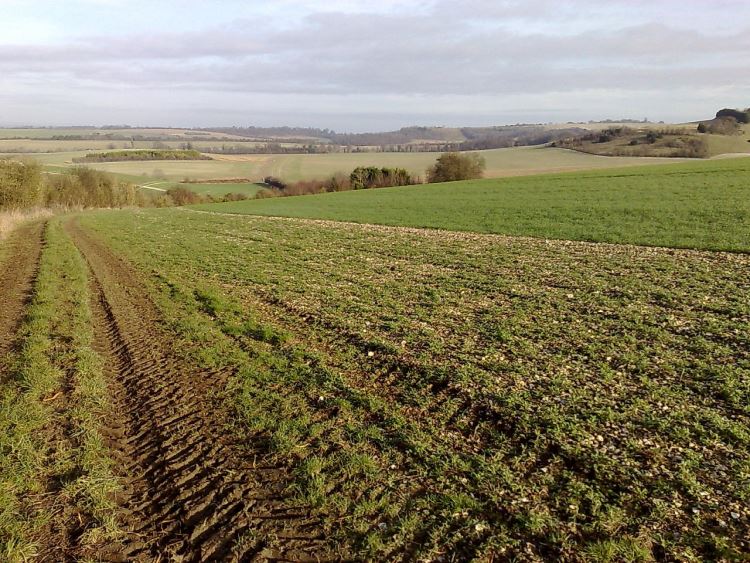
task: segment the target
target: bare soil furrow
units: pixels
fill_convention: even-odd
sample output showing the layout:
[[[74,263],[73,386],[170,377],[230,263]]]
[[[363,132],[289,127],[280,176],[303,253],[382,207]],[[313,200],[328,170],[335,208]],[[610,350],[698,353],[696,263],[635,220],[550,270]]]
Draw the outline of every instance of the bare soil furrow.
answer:
[[[254,451],[240,450],[225,436],[222,406],[211,396],[212,386],[221,383],[222,372],[201,373],[181,360],[171,348],[156,307],[144,294],[139,277],[133,269],[73,223],[66,227],[90,266],[92,303],[98,347],[108,366],[115,418],[104,432],[117,460],[121,460],[127,491],[122,496],[122,519],[130,528],[119,548],[100,555],[109,560],[148,561],[160,558],[193,561],[282,559],[288,561],[321,560],[322,543],[318,535],[310,533],[311,520],[307,511],[290,511],[283,493],[290,478],[283,467],[266,467],[256,472],[252,460]],[[244,538],[251,536],[258,547],[249,549]]]
[[[39,267],[39,263],[43,246],[44,222],[34,222],[23,226],[17,229],[4,244],[8,246],[7,252],[3,261],[0,265],[0,359],[9,352],[13,345],[17,331],[23,319],[24,311],[32,295],[34,280]]]

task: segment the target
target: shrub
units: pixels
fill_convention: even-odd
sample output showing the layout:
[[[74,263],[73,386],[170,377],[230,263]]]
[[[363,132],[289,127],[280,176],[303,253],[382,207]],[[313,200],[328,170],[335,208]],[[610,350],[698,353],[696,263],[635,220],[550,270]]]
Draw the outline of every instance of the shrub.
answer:
[[[238,193],[228,193],[223,196],[222,201],[226,202],[241,201],[247,200],[248,196],[246,194]]]
[[[400,168],[357,167],[350,175],[350,184],[352,189],[366,189],[397,186],[411,185],[417,182],[406,169]]]
[[[124,207],[144,204],[142,199],[132,184],[117,181],[107,173],[83,167],[76,167],[66,174],[51,176],[47,184],[46,205],[51,206],[59,206],[77,208],[115,207]]]
[[[264,188],[258,191],[255,195],[255,199],[262,199],[276,197],[279,195],[279,192],[269,189]]]
[[[200,203],[204,200],[200,195],[184,187],[173,187],[168,190],[167,194],[171,199],[175,206],[180,206]]]
[[[41,205],[43,198],[43,183],[40,166],[36,163],[7,160],[0,160],[0,209],[25,209]]]
[[[264,177],[263,183],[271,187],[276,189],[283,190],[287,188],[287,184],[280,179],[272,176]]]
[[[480,155],[476,153],[457,153],[453,152],[441,155],[433,166],[427,170],[428,182],[433,183],[455,181],[482,178],[486,164],[484,158]]]

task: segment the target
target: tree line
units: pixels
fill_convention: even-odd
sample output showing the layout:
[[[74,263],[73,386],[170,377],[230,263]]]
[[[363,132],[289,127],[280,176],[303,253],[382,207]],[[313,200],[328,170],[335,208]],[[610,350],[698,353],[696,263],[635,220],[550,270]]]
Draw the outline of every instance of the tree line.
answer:
[[[72,160],[77,163],[91,163],[114,162],[137,161],[164,160],[210,160],[210,157],[205,156],[196,150],[170,150],[148,149],[139,149],[137,150],[130,150],[114,151],[95,153],[90,153],[83,157],[75,158]]]
[[[108,174],[83,167],[77,167],[60,174],[44,174],[38,163],[9,160],[0,160],[0,210],[23,210],[44,207],[82,208],[121,207],[140,206],[147,203],[143,195],[131,184],[118,181]]]

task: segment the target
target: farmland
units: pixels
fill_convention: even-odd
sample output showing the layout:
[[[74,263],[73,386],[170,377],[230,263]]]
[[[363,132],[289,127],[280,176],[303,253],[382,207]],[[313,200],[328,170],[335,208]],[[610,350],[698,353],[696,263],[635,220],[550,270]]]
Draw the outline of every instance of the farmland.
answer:
[[[16,342],[4,365],[3,451],[15,451],[0,466],[6,511],[0,514],[0,539],[9,559],[55,553],[56,545],[81,558],[219,557],[400,559],[477,558],[624,560],[733,558],[750,552],[747,500],[750,464],[748,255],[602,244],[289,218],[168,210],[92,212],[30,223],[0,247],[4,287],[11,288],[2,310],[3,342]],[[658,185],[666,177],[690,185],[687,165],[611,175],[575,175],[609,185],[619,177]],[[731,191],[745,185],[741,161],[723,161],[698,168]],[[739,242],[728,222],[702,226]],[[83,440],[76,432],[48,433],[53,426],[86,428]],[[307,196],[272,201],[287,205],[319,198]],[[712,246],[695,230],[696,246]],[[46,498],[57,498],[58,508],[51,513]],[[589,211],[586,221],[595,226],[598,214]]]
[[[0,371],[0,556],[5,560],[318,560],[429,561],[497,560],[542,561],[734,560],[750,555],[750,344],[748,159],[725,160],[370,190],[183,208],[88,211],[29,220],[0,243]],[[193,189],[237,191],[252,184],[192,184]]]
[[[417,176],[424,177],[425,170],[432,165],[439,154],[428,152],[424,153],[346,153],[324,154],[260,155],[214,155],[212,160],[194,162],[172,161],[99,163],[90,164],[94,168],[125,177],[139,178],[158,176],[170,181],[178,182],[186,178],[205,180],[225,178],[247,178],[258,181],[269,175],[279,177],[287,181],[324,178],[337,173],[348,173],[358,166],[370,166],[404,168]],[[641,165],[652,163],[665,163],[664,159],[603,157],[566,150],[540,147],[518,148],[481,151],[487,163],[486,177],[499,177]],[[73,165],[73,159],[85,156],[85,151],[30,155],[36,160],[54,170]]]
[[[217,212],[322,219],[401,226],[422,227],[547,238],[725,250],[750,250],[750,158],[739,158],[714,161],[649,167],[495,180],[484,180],[283,198],[200,206],[202,210]]]

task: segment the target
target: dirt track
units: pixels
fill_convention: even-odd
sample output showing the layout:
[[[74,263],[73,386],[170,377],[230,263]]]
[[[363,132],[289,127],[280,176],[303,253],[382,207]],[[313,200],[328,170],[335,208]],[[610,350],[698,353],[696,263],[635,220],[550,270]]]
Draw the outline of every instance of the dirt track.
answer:
[[[89,264],[92,305],[98,351],[104,356],[110,381],[113,415],[103,432],[117,462],[125,490],[120,503],[126,537],[120,545],[108,547],[98,558],[114,561],[178,560],[182,561],[251,560],[320,561],[324,543],[306,507],[291,508],[283,493],[288,481],[284,468],[254,465],[253,452],[241,451],[223,433],[222,407],[210,391],[222,388],[227,374],[200,372],[176,358],[170,347],[155,305],[145,296],[139,278],[133,269],[75,224],[69,221],[66,228]]]
[[[0,358],[11,350],[17,331],[23,319],[25,308],[32,294],[34,280],[38,270],[43,243],[44,222],[33,222],[21,227],[8,238],[8,251],[0,267]]]

